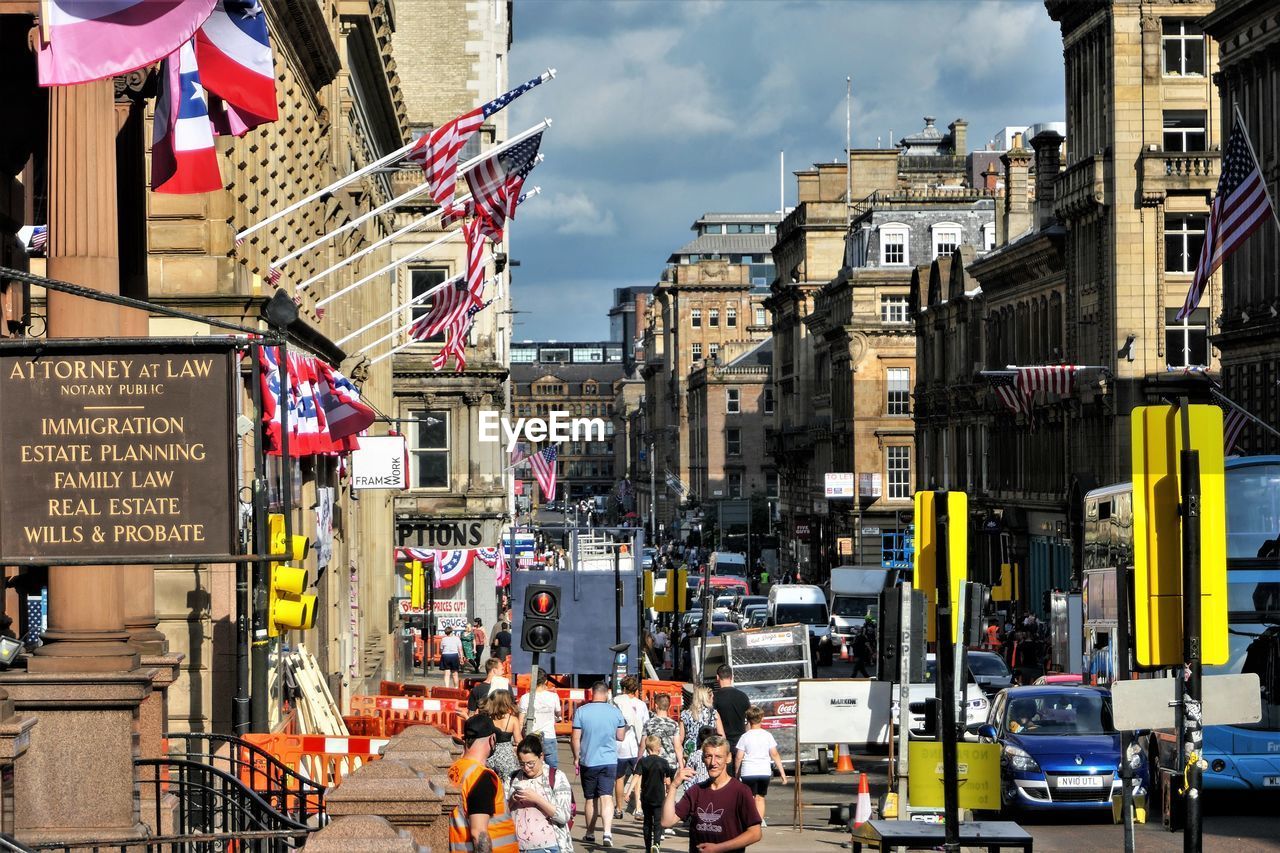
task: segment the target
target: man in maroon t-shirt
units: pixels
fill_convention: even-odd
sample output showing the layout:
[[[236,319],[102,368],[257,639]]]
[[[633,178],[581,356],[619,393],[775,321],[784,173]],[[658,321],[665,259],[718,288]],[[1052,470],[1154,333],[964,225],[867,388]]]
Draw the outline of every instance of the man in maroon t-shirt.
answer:
[[[676,802],[684,783],[696,774],[687,766],[680,771],[669,786],[663,807],[662,824],[665,829],[687,820],[689,825],[689,853],[738,853],[762,838],[761,822],[751,790],[729,774],[730,747],[725,737],[714,735],[703,742],[702,757],[709,777],[707,781],[693,785],[683,797]]]

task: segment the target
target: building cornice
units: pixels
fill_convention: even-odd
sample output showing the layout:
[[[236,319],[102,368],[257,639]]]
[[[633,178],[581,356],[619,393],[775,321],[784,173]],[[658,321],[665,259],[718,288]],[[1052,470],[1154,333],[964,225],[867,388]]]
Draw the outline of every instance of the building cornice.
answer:
[[[317,92],[333,81],[341,67],[341,61],[325,16],[323,4],[310,0],[266,0],[269,21],[277,24],[272,33],[275,48],[279,50],[287,46],[298,62],[312,90]]]

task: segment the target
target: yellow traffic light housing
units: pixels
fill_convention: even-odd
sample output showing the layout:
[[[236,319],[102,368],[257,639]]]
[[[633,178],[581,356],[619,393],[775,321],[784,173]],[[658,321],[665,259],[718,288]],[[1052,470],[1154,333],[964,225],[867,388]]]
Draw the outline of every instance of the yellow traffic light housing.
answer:
[[[410,602],[411,608],[417,610],[426,608],[426,588],[424,567],[421,560],[413,560],[408,564],[410,572]]]
[[[272,562],[269,570],[267,627],[269,636],[277,636],[286,630],[305,630],[314,627],[317,596],[303,592],[309,586],[307,568]],[[297,535],[286,537],[283,514],[269,514],[268,527],[270,551],[273,556],[284,556],[291,562],[303,563],[309,548],[309,538]]]
[[[937,642],[935,615],[938,597],[937,558],[935,535],[938,510],[935,491],[920,491],[914,497],[915,551],[913,561],[913,587],[924,592],[928,607],[926,629],[928,642]],[[947,519],[947,564],[951,590],[953,639],[959,641],[959,602],[962,583],[967,579],[968,565],[968,498],[965,492],[949,491],[944,493],[946,497]]]

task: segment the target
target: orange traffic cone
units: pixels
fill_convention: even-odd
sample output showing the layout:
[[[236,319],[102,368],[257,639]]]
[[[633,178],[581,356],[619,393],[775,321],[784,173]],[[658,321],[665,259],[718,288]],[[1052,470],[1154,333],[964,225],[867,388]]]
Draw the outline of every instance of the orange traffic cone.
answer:
[[[872,811],[867,775],[862,773],[860,779],[854,819],[854,826],[859,827],[867,821],[871,819]]]
[[[837,744],[837,757],[836,772],[843,773],[847,772],[851,773],[856,771],[847,747],[842,744]]]
[[[841,645],[840,658],[841,662],[848,662],[850,659],[849,651],[847,641],[842,641]]]

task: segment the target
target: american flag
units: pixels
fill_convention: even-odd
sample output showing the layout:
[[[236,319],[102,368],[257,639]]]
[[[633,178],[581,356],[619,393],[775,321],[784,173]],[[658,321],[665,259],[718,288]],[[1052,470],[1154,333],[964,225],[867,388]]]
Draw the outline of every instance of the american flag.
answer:
[[[483,241],[478,220],[464,221],[463,232],[467,250],[466,285],[461,280],[453,287],[446,288],[438,294],[430,310],[413,325],[409,335],[415,340],[425,340],[447,329],[451,329],[461,323],[468,309],[479,304],[484,292]]]
[[[532,79],[474,110],[462,115],[421,137],[406,158],[422,167],[426,181],[430,184],[429,194],[438,204],[446,205],[452,201],[455,191],[459,155],[469,140],[480,128],[485,120],[503,108],[516,98],[543,82],[543,76]]]
[[[471,191],[477,216],[486,223],[486,233],[496,240],[500,240],[507,219],[513,219],[525,179],[537,162],[538,152],[542,139],[541,132],[507,149],[498,152],[488,157],[467,173],[466,178]]]
[[[282,269],[278,268],[270,268],[267,277],[269,283],[273,286],[277,285],[282,275]]]
[[[440,224],[442,228],[446,228],[468,217],[477,215],[473,198],[467,198],[462,201],[452,203],[442,210]],[[487,216],[481,219],[480,233],[494,242],[500,242],[503,238],[502,223],[497,223],[496,230],[494,225]],[[509,205],[513,211],[516,205],[521,204],[528,198],[528,194],[524,193],[515,198],[514,203]],[[510,185],[515,187],[517,192],[523,184],[524,175]]]
[[[1211,276],[1231,253],[1266,220],[1271,208],[1262,174],[1250,148],[1244,127],[1237,114],[1221,164],[1222,174],[1210,210],[1203,246],[1190,289],[1176,319],[1181,322],[1198,306]]]
[[[1043,366],[1019,367],[1017,381],[1018,388],[1027,403],[1037,391],[1043,390],[1065,396],[1072,392],[1076,375],[1081,368],[1073,365],[1045,365]]]
[[[530,457],[529,461],[535,477],[539,485],[543,502],[554,500],[556,492],[557,466],[557,448],[553,445]]]
[[[39,256],[44,255],[47,250],[48,236],[48,225],[35,226],[31,235],[28,247],[28,253],[35,256]]]
[[[1234,405],[1224,404],[1226,411],[1224,421],[1224,454],[1229,456],[1234,452],[1236,445],[1244,430],[1251,420],[1251,416],[1242,409]]]
[[[1025,399],[1017,386],[1018,371],[1013,370],[1005,370],[1001,371],[986,371],[982,374],[1002,403],[1015,415],[1028,411]]]
[[[467,309],[462,323],[457,326],[450,327],[445,344],[432,360],[433,368],[439,370],[446,366],[450,357],[454,358],[456,363],[455,372],[461,372],[466,368],[465,341],[475,315],[493,303],[493,298],[481,304],[476,304]]]

